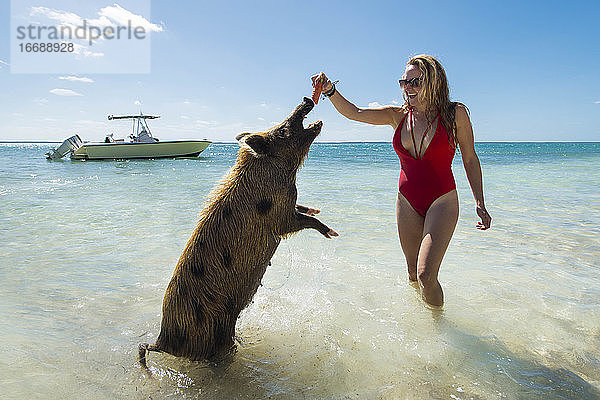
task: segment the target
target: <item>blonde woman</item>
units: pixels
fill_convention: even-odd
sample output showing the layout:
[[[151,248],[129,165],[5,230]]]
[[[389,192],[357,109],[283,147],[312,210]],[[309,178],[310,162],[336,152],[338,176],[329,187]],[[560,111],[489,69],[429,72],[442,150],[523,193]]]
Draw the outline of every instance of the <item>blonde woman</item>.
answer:
[[[400,82],[405,102],[402,106],[386,106],[378,108],[359,108],[344,98],[323,72],[312,77],[313,85],[320,81],[323,85],[323,93],[340,113],[351,120],[377,125],[389,125],[394,128],[393,145],[401,163],[399,190],[396,202],[396,213],[399,238],[407,262],[409,281],[418,282],[423,300],[430,305],[442,306],[444,298],[438,275],[440,265],[454,231],[459,213],[459,205],[455,183],[451,168],[456,146],[460,146],[463,163],[476,203],[476,211],[481,221],[477,223],[477,228],[482,230],[489,229],[492,219],[485,207],[481,167],[475,151],[472,127],[465,104],[450,101],[446,74],[441,64],[432,56],[421,55],[410,58]]]

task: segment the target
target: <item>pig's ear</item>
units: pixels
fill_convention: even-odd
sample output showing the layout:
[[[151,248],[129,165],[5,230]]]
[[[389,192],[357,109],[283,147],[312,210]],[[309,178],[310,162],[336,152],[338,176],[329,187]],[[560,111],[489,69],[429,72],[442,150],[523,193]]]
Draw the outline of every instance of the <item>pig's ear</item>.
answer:
[[[257,155],[265,155],[269,153],[271,148],[270,144],[266,138],[262,135],[258,134],[253,134],[246,137],[244,141]]]
[[[251,135],[251,133],[249,132],[244,132],[239,134],[235,137],[236,141],[239,141],[246,136]]]

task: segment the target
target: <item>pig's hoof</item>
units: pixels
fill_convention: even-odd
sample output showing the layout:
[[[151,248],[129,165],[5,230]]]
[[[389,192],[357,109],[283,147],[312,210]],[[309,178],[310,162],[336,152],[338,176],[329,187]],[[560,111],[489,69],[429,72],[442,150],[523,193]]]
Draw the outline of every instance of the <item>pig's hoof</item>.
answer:
[[[318,209],[308,207],[306,214],[310,216],[313,216],[320,213],[320,210]]]
[[[332,229],[328,229],[330,230],[324,235],[328,238],[331,238],[332,236],[335,237],[339,236],[339,234],[333,230]]]

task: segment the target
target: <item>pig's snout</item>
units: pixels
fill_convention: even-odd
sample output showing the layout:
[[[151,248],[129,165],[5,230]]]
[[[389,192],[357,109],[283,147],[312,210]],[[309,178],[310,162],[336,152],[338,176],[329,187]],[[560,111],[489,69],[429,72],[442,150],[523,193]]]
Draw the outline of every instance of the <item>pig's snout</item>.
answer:
[[[303,128],[303,121],[306,117],[309,112],[314,108],[314,102],[309,97],[304,97],[302,102],[298,105],[286,120],[286,123],[291,127],[291,131],[295,133],[302,132]]]
[[[303,97],[303,102],[301,106],[301,110],[300,111],[303,117],[307,115],[314,107],[315,104],[314,104],[313,100],[307,97]]]

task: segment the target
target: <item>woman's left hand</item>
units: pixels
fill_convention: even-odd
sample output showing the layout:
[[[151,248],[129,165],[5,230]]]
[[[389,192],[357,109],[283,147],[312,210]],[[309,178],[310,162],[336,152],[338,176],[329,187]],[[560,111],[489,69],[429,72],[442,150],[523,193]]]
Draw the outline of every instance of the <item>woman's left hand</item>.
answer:
[[[327,92],[331,90],[332,86],[331,82],[327,77],[324,72],[315,75],[311,77],[311,78],[313,89],[316,85],[318,81],[322,82],[322,90],[323,92]]]
[[[481,206],[477,206],[476,211],[478,215],[482,222],[478,222],[476,228],[482,230],[490,229],[492,217],[490,215],[487,211],[485,207]]]

